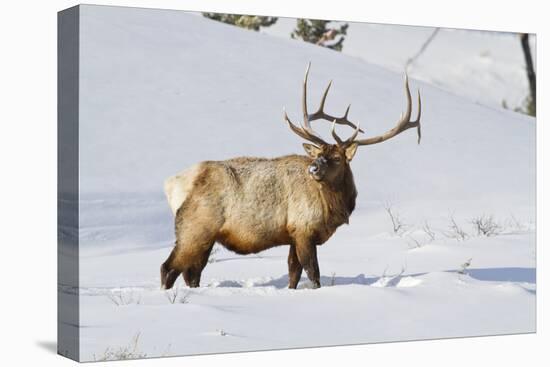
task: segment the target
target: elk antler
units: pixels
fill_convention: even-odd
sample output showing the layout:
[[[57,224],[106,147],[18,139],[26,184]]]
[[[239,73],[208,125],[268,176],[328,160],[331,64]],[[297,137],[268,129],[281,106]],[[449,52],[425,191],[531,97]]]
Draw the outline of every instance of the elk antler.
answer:
[[[353,143],[360,130],[359,126],[357,126],[354,132],[349,138],[344,141],[342,141],[340,137],[337,134],[335,130],[336,125],[336,121],[334,120],[332,124],[331,133],[333,137],[339,146],[343,147],[347,147]]]
[[[319,145],[328,145],[328,143],[321,138],[308,126],[301,125],[301,127],[298,127],[292,123],[287,114],[285,110],[284,115],[285,120],[292,131],[302,138]]]
[[[353,142],[359,145],[367,145],[376,144],[390,139],[408,129],[416,127],[418,136],[418,143],[420,143],[421,137],[421,127],[420,123],[421,111],[421,99],[419,90],[418,92],[418,110],[416,118],[414,121],[410,121],[412,109],[412,100],[408,82],[408,77],[405,73],[405,89],[407,101],[407,105],[405,114],[402,114],[396,126],[382,135],[364,139],[354,140]]]
[[[405,114],[402,114],[396,126],[382,135],[364,139],[355,140],[359,132],[363,132],[358,125],[354,124],[347,119],[350,106],[348,106],[343,117],[339,118],[329,115],[324,112],[324,106],[328,92],[333,82],[330,82],[322,96],[319,109],[314,114],[308,114],[307,107],[307,83],[310,64],[308,62],[303,85],[302,101],[303,117],[303,124],[299,127],[295,126],[290,120],[286,112],[284,113],[284,117],[290,128],[299,136],[314,143],[322,145],[328,145],[311,127],[310,122],[318,119],[322,119],[332,121],[332,125],[331,134],[339,146],[346,147],[354,143],[361,145],[367,145],[376,144],[390,139],[408,129],[416,127],[418,136],[418,143],[420,143],[421,137],[421,127],[420,123],[421,111],[421,100],[420,93],[418,90],[418,112],[415,120],[411,122],[412,102],[407,73],[405,76],[405,89],[407,101],[407,106]],[[355,131],[349,138],[344,141],[338,136],[335,130],[336,124],[340,124],[353,127]]]
[[[308,76],[311,63],[308,63],[305,75],[303,87],[303,92],[302,103],[304,116],[304,120],[307,120],[309,124],[309,122],[321,119],[335,122],[338,124],[346,125],[356,129],[357,126],[355,124],[348,120],[348,116],[351,105],[348,105],[344,114],[342,117],[335,117],[324,112],[324,107],[327,96],[329,91],[332,84],[332,79],[328,84],[322,96],[319,108],[316,112],[312,114],[308,114],[307,109],[306,93]],[[363,132],[360,128],[359,132]]]
[[[351,105],[348,106],[343,117],[335,117],[325,113],[324,108],[325,103],[328,92],[332,84],[332,80],[328,85],[323,94],[320,105],[317,111],[312,114],[308,114],[307,103],[307,84],[309,71],[311,63],[308,63],[303,83],[302,98],[302,102],[303,122],[300,127],[298,127],[292,123],[285,110],[284,115],[285,120],[293,132],[305,139],[314,143],[324,145],[328,145],[328,143],[321,138],[312,128],[310,122],[315,120],[322,119],[329,121],[333,121],[333,124],[339,124],[351,126],[358,132],[362,132],[362,130],[348,119],[349,110]],[[337,138],[337,142],[342,140]],[[334,132],[332,136],[336,136]]]

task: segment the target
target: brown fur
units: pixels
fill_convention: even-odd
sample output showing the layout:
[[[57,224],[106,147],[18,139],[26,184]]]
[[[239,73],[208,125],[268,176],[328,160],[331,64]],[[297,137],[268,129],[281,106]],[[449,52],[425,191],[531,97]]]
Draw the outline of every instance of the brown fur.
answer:
[[[161,282],[166,289],[172,287],[179,274],[183,274],[186,284],[192,287],[199,287],[201,273],[206,264],[213,245],[217,242],[239,254],[257,253],[275,246],[290,245],[288,261],[289,273],[289,288],[296,288],[303,268],[315,287],[320,286],[316,247],[326,242],[341,224],[346,223],[354,208],[357,193],[349,164],[357,146],[345,150],[337,145],[315,146],[304,144],[308,156],[292,155],[271,159],[243,157],[220,161],[208,161],[200,163],[192,170],[177,176],[184,184],[173,180],[167,183],[167,195],[170,200],[174,187],[185,185],[184,199],[179,208],[175,208],[176,245],[167,260],[161,267]],[[322,180],[315,180],[307,170],[317,157],[324,157],[326,161],[326,172]]]

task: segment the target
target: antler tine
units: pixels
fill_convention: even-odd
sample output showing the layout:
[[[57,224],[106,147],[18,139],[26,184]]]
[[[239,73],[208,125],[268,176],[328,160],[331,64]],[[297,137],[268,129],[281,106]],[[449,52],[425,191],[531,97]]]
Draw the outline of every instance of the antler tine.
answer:
[[[335,129],[336,125],[336,120],[333,120],[331,131],[331,133],[333,137],[337,143],[338,145],[342,146],[344,143],[341,139],[337,134]]]
[[[408,76],[405,72],[405,87],[407,102],[407,106],[406,111],[404,116],[402,116],[398,124],[398,125],[402,130],[397,133],[399,133],[405,130],[413,127],[417,127],[417,131],[418,139],[417,143],[420,144],[421,136],[420,118],[421,116],[421,100],[419,88],[417,91],[417,96],[418,110],[416,118],[414,121],[409,121],[412,113],[412,99],[408,81]]]
[[[324,108],[327,96],[330,89],[332,85],[332,79],[328,84],[322,96],[319,108],[316,112],[312,114],[308,114],[307,101],[307,86],[308,78],[311,62],[309,62],[306,69],[303,85],[302,98],[303,122],[304,127],[309,130],[313,131],[311,127],[311,121],[322,119],[329,121],[333,121],[336,120],[336,123],[349,126],[355,129],[356,125],[352,122],[348,120],[348,116],[349,110],[351,105],[348,106],[345,113],[342,117],[335,117],[324,112]],[[363,132],[361,129],[358,131]]]
[[[284,116],[285,120],[293,132],[305,139],[319,145],[329,145],[311,128],[311,121],[322,119],[333,122],[331,132],[333,137],[338,145],[346,147],[354,143],[361,145],[367,145],[377,143],[388,139],[411,127],[417,127],[420,142],[420,110],[421,106],[420,93],[418,97],[419,109],[416,121],[410,121],[412,106],[410,91],[408,83],[408,76],[405,74],[405,89],[407,101],[406,113],[402,114],[395,128],[380,136],[372,138],[360,140],[355,140],[359,132],[364,132],[360,127],[349,120],[348,117],[351,105],[348,105],[342,117],[335,117],[324,112],[325,105],[328,94],[332,85],[332,81],[329,82],[321,98],[319,107],[315,113],[309,115],[307,104],[307,87],[308,79],[311,63],[308,63],[305,73],[302,88],[302,105],[303,121],[299,127],[292,123],[285,110]],[[340,138],[336,132],[335,124],[340,124],[349,126],[355,129],[354,133],[345,141]]]
[[[328,121],[332,121],[336,120],[336,123],[349,126],[355,129],[357,126],[352,122],[348,120],[348,116],[351,105],[348,105],[344,114],[342,117],[335,117],[331,115],[324,112],[324,108],[327,96],[331,86],[332,86],[332,79],[327,86],[321,98],[321,101],[318,110],[314,113],[308,115],[308,122],[316,120],[323,119]],[[358,130],[363,133],[362,129]]]
[[[420,144],[421,138],[421,126],[420,122],[421,114],[421,106],[422,108],[420,93],[419,89],[417,90],[418,102],[418,109],[417,116],[415,122],[416,124],[417,122],[417,133],[418,139],[417,143]]]
[[[310,117],[308,113],[307,106],[307,86],[308,78],[311,62],[309,62],[307,66],[304,78],[303,86],[302,91],[302,101],[303,119],[303,123],[301,124],[301,128],[302,132],[310,138],[305,138],[318,144],[327,144],[312,128],[310,122]]]
[[[309,62],[306,69],[303,85],[302,100],[303,119],[303,123],[306,128],[311,129],[308,112],[307,107],[307,86],[308,76],[311,64],[311,62]]]
[[[315,136],[319,138],[317,134],[312,128],[310,122],[307,106],[307,86],[308,78],[311,62],[309,62],[306,69],[303,85],[302,98],[303,121],[302,125],[302,129],[306,131],[310,134]]]
[[[348,115],[351,105],[350,103],[347,107],[343,118],[347,119]]]
[[[404,116],[402,116],[400,123],[399,121],[399,126],[402,126],[409,122],[412,110],[412,100],[409,86],[408,81],[408,76],[405,72],[405,83],[404,87],[406,92],[407,104],[406,111]]]
[[[346,140],[345,145],[347,146],[352,144],[357,136],[361,129],[360,130],[359,124],[358,124],[353,134]]]
[[[306,129],[303,126],[302,128],[298,127],[292,123],[288,116],[286,112],[286,110],[284,110],[284,118],[291,130],[296,134],[304,139],[319,145],[327,145],[327,144],[323,139],[316,135],[312,134]]]
[[[407,105],[405,113],[401,115],[396,126],[382,135],[354,141],[359,145],[369,145],[379,143],[390,139],[408,129],[416,127],[418,136],[418,143],[420,143],[421,135],[420,123],[421,111],[421,103],[420,92],[418,92],[418,111],[416,120],[412,121],[410,120],[412,109],[412,101],[407,74],[405,74],[405,90]]]
[[[333,82],[332,79],[327,86],[322,96],[321,100],[320,105],[316,114],[323,111],[327,95]],[[344,117],[346,117],[345,115]],[[349,108],[348,109],[349,111]]]
[[[333,137],[336,141],[338,145],[345,148],[346,147],[352,144],[357,136],[360,130],[359,125],[356,127],[354,132],[349,138],[344,141],[342,141],[340,137],[337,135],[336,130],[336,121],[334,120],[332,124],[331,133]]]
[[[352,144],[359,133],[360,128],[358,124],[355,130],[351,136],[344,141],[336,134],[336,120],[332,120],[332,127],[330,131],[332,134],[332,136],[338,145],[345,148],[346,147],[350,146]]]

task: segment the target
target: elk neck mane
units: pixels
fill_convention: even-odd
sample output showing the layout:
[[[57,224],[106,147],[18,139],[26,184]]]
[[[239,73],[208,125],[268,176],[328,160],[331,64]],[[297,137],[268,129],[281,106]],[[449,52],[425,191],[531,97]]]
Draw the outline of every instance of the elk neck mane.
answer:
[[[349,218],[355,208],[357,193],[351,168],[346,167],[345,173],[338,182],[331,183],[323,182],[314,182],[318,187],[320,197],[323,203],[325,222],[338,226],[344,223],[349,224]]]

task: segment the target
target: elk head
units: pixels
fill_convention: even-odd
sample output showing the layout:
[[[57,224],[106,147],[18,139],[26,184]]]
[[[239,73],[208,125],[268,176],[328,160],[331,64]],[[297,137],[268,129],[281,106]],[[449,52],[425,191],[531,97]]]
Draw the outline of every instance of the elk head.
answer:
[[[284,117],[291,130],[299,136],[313,144],[304,143],[303,146],[307,154],[312,160],[308,168],[309,173],[314,180],[330,183],[337,183],[347,169],[349,171],[349,164],[353,158],[359,146],[376,144],[390,139],[408,129],[417,127],[418,143],[420,143],[421,135],[420,123],[421,111],[421,101],[420,94],[418,91],[418,112],[415,120],[411,122],[412,100],[407,75],[405,75],[405,89],[407,101],[406,113],[402,114],[395,127],[381,135],[363,139],[356,139],[359,132],[364,133],[359,127],[348,119],[350,104],[342,117],[335,117],[324,112],[324,106],[332,81],[328,85],[323,94],[319,108],[315,113],[309,114],[307,108],[307,84],[310,62],[307,67],[303,84],[302,99],[303,121],[300,127],[292,123],[285,110]],[[331,121],[332,125],[331,134],[337,144],[329,144],[318,135],[311,127],[310,122],[319,119]],[[336,124],[346,125],[355,129],[353,133],[347,140],[343,140],[336,134]]]

